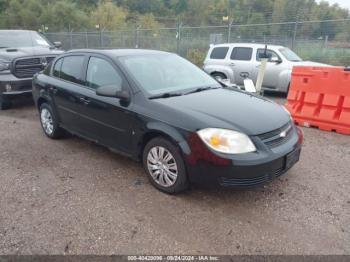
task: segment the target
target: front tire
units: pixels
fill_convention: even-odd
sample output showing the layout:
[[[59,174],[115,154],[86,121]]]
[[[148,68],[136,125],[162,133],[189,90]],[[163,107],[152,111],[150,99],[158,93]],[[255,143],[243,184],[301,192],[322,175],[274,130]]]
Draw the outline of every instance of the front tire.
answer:
[[[52,139],[56,139],[61,137],[63,133],[63,131],[59,126],[56,115],[54,113],[51,106],[47,103],[43,103],[40,107],[40,122],[44,132],[48,137]]]
[[[152,185],[162,192],[169,194],[174,194],[187,190],[189,185],[185,165],[183,160],[182,155],[178,147],[168,140],[159,136],[158,138],[155,138],[148,142],[144,149],[143,154],[143,165],[146,172]]]

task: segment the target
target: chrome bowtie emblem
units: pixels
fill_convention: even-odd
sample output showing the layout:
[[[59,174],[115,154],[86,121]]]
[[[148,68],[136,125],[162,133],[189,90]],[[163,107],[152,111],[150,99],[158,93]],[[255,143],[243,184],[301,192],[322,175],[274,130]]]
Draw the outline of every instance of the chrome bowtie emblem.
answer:
[[[280,133],[280,137],[283,138],[285,138],[287,134],[287,133],[288,132],[284,131]]]

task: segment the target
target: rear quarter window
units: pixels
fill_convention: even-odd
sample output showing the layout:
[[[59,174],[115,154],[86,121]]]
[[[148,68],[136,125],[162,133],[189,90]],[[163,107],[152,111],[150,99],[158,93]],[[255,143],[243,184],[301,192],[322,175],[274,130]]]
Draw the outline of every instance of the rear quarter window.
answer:
[[[229,47],[217,47],[213,48],[212,53],[211,51],[210,59],[225,59],[229,49]]]
[[[53,76],[55,77],[59,77],[58,78],[60,77],[60,73],[62,64],[63,58],[62,58],[57,61],[56,62],[54,66],[53,72]]]

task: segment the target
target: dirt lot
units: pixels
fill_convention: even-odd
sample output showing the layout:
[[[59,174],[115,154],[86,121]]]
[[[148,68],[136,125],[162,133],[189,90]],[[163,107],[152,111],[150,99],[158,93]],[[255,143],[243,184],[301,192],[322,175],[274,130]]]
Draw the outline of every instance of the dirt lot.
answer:
[[[16,109],[0,112],[0,254],[190,254],[350,254],[350,137],[311,129],[304,129],[305,139],[301,160],[288,174],[266,186],[252,191],[220,190],[197,188],[178,196],[168,196],[157,191],[148,182],[139,164],[79,138],[70,137],[57,141],[47,140],[39,125],[37,112],[30,101],[21,101],[16,105]]]

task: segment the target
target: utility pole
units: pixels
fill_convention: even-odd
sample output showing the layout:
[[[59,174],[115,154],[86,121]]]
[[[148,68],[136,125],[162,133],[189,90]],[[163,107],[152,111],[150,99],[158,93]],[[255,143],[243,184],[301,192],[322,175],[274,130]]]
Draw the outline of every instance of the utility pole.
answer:
[[[296,22],[295,20],[293,35],[292,44],[292,49],[293,51],[296,46],[296,39],[298,27],[299,22],[297,21],[299,20],[297,16]]]
[[[232,27],[234,20],[232,18],[229,20],[228,31],[228,41],[226,42],[230,43],[231,41],[231,33]]]
[[[178,20],[177,27],[176,37],[177,41],[177,54],[180,54],[180,50],[181,38],[181,33],[182,23],[179,21]]]
[[[73,49],[73,37],[72,32],[73,34],[73,28],[72,30],[70,23],[68,27],[69,29],[69,33],[70,45],[70,49]]]
[[[135,33],[135,48],[138,49],[139,47],[139,28],[140,30],[141,26],[136,26]]]
[[[229,16],[223,16],[222,19],[224,22],[228,22],[228,27],[227,38],[227,42],[230,43],[231,41],[231,32],[232,26],[234,21],[233,18],[229,18]]]

